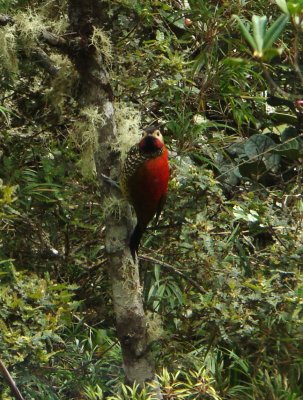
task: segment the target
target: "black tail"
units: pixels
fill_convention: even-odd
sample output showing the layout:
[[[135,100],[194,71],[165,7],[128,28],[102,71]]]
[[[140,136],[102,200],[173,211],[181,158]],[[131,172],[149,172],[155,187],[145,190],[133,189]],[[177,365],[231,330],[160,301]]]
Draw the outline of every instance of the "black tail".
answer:
[[[138,252],[138,250],[141,238],[142,238],[143,232],[144,230],[137,224],[131,236],[129,245],[130,251],[134,261],[136,260],[136,255]]]

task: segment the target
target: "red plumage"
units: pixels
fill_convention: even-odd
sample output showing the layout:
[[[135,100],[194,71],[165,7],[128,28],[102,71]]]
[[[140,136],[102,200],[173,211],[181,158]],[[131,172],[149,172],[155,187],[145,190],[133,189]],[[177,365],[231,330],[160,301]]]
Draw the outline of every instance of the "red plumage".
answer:
[[[138,249],[141,237],[147,226],[154,216],[158,219],[164,205],[167,194],[169,175],[168,152],[163,142],[163,138],[159,131],[155,130],[150,133],[146,134],[139,143],[131,148],[124,165],[121,182],[121,186],[123,191],[134,208],[137,218],[137,224],[130,240],[130,249],[134,259]]]
[[[168,152],[166,148],[161,156],[145,161],[138,169],[130,181],[130,187],[132,194],[132,203],[134,207],[138,221],[141,227],[145,229],[148,224],[158,211],[160,213],[167,193],[169,173],[168,162]]]

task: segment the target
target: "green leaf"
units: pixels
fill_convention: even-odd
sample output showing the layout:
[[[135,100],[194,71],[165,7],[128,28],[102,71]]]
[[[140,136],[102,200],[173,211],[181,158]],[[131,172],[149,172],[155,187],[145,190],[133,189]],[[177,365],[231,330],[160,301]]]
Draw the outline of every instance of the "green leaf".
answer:
[[[253,49],[254,53],[254,57],[259,58],[267,57],[265,58],[268,60],[282,53],[282,49],[272,49],[272,45],[277,39],[283,30],[290,16],[283,14],[272,24],[270,28],[266,32],[267,17],[263,16],[253,15],[252,20],[252,27],[253,35],[251,35],[249,30],[238,16],[235,15],[234,17],[237,21],[240,29],[244,37]]]
[[[300,156],[300,151],[302,148],[302,146],[298,139],[294,139],[280,145],[279,146],[275,151],[277,153],[286,157],[291,160],[295,160],[299,158]]]
[[[277,113],[272,113],[270,116],[274,124],[279,124],[283,123],[292,124],[296,124],[297,120],[297,117],[294,115],[283,113],[279,113],[279,112]]]
[[[182,16],[178,18],[178,14],[174,13],[172,13],[170,8],[169,7],[168,12],[161,10],[159,12],[160,15],[164,18],[170,23],[175,26],[179,29],[185,30],[187,29],[184,23],[184,17],[182,17]]]
[[[277,39],[280,35],[283,30],[289,19],[288,15],[283,14],[273,23],[267,31],[264,37],[263,49],[266,50],[272,47],[273,44]]]
[[[288,12],[292,15],[299,15],[302,13],[303,9],[303,1],[301,0],[291,0],[287,2],[287,4]]]
[[[275,142],[269,137],[265,135],[260,134],[256,134],[249,138],[245,144],[244,148],[245,152],[249,159],[253,159],[255,161],[263,161],[266,167],[266,169],[275,172],[279,169],[280,165],[280,155],[269,151],[276,146]]]
[[[278,171],[280,167],[281,159],[280,155],[275,153],[268,154],[270,155],[265,156],[264,162],[266,166],[267,169],[273,172],[277,172]]]
[[[257,51],[257,45],[253,37],[250,33],[249,31],[242,20],[236,15],[234,15],[234,19],[237,21],[242,34],[247,41],[249,43],[253,50]]]
[[[270,48],[265,50],[264,49],[262,57],[263,61],[270,61],[272,58],[277,57],[281,55],[283,51],[283,48]]]
[[[265,135],[259,134],[255,134],[248,139],[244,146],[245,152],[249,159],[257,157],[255,156],[260,156],[261,159],[262,157],[266,151],[275,145],[275,142],[269,137]]]
[[[4,118],[7,125],[9,125],[9,119],[8,114],[13,114],[11,110],[5,107],[1,106],[0,107],[0,113]]]
[[[278,6],[285,14],[289,14],[289,11],[287,5],[286,0],[275,0],[277,5],[278,5]]]
[[[252,19],[253,35],[256,45],[256,49],[258,53],[262,54],[263,52],[263,46],[265,35],[266,30],[267,18],[266,16],[261,16],[253,15]]]
[[[284,142],[288,140],[293,138],[297,138],[298,137],[298,133],[296,128],[292,126],[289,126],[283,130],[281,134],[281,138],[282,142]]]
[[[266,167],[263,161],[254,161],[250,162],[247,162],[238,166],[238,168],[241,175],[241,176],[250,178],[255,179],[256,179],[256,177],[260,176],[266,172]]]

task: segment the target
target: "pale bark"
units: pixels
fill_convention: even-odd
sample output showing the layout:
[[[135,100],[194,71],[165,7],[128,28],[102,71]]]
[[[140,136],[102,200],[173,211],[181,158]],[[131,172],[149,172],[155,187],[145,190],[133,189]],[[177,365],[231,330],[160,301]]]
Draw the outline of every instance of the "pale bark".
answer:
[[[152,379],[154,374],[153,367],[148,355],[146,318],[144,314],[142,296],[142,290],[139,279],[138,264],[133,262],[128,247],[128,241],[131,225],[127,216],[128,212],[127,207],[121,219],[117,219],[113,216],[108,217],[106,223],[106,236],[105,243],[109,261],[109,269],[112,285],[112,297],[116,319],[117,334],[121,344],[125,373],[128,384],[135,382],[142,384],[146,381]],[[102,2],[95,0],[69,0],[69,14],[72,32],[79,36],[79,48],[71,52],[70,57],[74,62],[80,76],[80,103],[84,106],[98,106],[104,120],[98,129],[98,139],[99,145],[95,155],[97,170],[103,190],[103,197],[101,201],[107,196],[112,195],[115,189],[111,188],[106,184],[102,183],[101,174],[109,176],[116,181],[118,177],[119,163],[117,155],[112,149],[111,144],[114,140],[116,131],[113,104],[113,97],[108,75],[101,58],[96,53],[90,43],[90,38],[94,26],[99,26],[102,22]],[[118,192],[114,196],[121,196]]]

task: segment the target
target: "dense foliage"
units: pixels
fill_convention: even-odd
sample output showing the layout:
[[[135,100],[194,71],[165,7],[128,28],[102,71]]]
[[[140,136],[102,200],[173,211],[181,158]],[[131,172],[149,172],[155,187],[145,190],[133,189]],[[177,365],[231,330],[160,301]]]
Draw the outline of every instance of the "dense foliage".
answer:
[[[159,227],[149,229],[141,250],[145,306],[149,321],[150,339],[160,383],[167,399],[219,399],[294,400],[303,398],[303,325],[303,278],[301,273],[303,248],[302,152],[302,21],[303,3],[299,1],[268,1],[238,2],[194,0],[184,1],[140,1],[116,0],[102,3],[106,16],[103,29],[96,29],[93,40],[109,70],[120,119],[126,106],[135,119],[141,114],[142,126],[156,121],[160,124],[170,151],[172,176],[167,204]],[[91,154],[94,123],[100,116],[93,110],[83,108],[77,96],[77,75],[70,60],[40,38],[44,28],[60,36],[68,27],[66,0],[39,1],[3,0],[0,4],[0,12],[9,14],[14,20],[0,27],[0,122],[0,354],[27,399],[152,399],[151,390],[124,387],[119,344],[116,338],[103,238],[105,209],[111,205],[99,203],[99,190]],[[12,398],[4,380],[0,379],[0,399]]]

